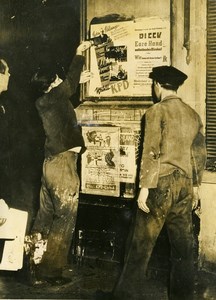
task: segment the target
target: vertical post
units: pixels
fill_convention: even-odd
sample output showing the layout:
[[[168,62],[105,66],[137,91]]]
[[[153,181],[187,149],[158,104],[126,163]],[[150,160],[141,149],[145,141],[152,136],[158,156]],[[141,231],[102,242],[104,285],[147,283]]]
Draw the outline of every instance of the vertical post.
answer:
[[[86,0],[81,0],[80,3],[80,22],[81,26],[80,35],[80,41],[85,40],[86,38],[86,32],[87,34],[86,25],[87,15],[86,10],[87,12],[87,7]]]
[[[87,23],[87,0],[80,0],[80,41],[83,41],[87,39]],[[80,85],[80,102],[82,102],[85,97],[86,93],[87,93],[87,89],[88,83],[84,84],[86,85]],[[89,66],[89,53],[86,53],[86,63],[87,69]]]
[[[190,54],[190,0],[184,0],[184,42],[183,46],[186,48],[187,52],[186,59],[186,63],[189,64],[191,59]]]
[[[174,39],[173,37],[175,33],[174,27],[175,21],[175,17],[174,19],[175,13],[174,4],[174,0],[170,0],[170,60],[172,65],[173,61],[173,43]]]

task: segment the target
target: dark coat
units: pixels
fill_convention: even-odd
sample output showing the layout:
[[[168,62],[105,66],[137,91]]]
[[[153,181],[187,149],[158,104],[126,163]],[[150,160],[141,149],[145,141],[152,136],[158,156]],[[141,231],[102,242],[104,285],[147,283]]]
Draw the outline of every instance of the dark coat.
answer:
[[[74,147],[81,146],[84,150],[84,141],[81,133],[81,129],[78,125],[76,116],[73,105],[70,101],[70,97],[75,93],[80,80],[80,76],[84,62],[84,56],[76,55],[73,60],[71,64],[65,80],[58,86],[52,89],[49,93],[45,93],[42,97],[38,98],[36,102],[36,107],[40,116],[42,120],[46,136],[45,149],[45,157],[52,156],[68,150]]]

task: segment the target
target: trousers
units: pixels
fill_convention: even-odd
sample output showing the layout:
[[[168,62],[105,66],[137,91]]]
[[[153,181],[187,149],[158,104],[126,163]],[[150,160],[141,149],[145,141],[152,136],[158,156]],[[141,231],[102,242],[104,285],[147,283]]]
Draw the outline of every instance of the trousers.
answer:
[[[38,266],[38,272],[41,277],[52,277],[61,276],[64,267],[68,261],[68,254],[71,246],[73,234],[75,228],[77,213],[80,181],[77,172],[77,160],[78,154],[71,151],[67,151],[44,160],[43,168],[42,183],[40,193],[40,206],[32,229],[32,233],[38,232],[41,233],[43,238],[47,240],[47,249],[42,258],[41,262]]]
[[[113,292],[115,299],[145,299],[145,289],[147,282],[146,274],[150,258],[157,239],[165,223],[167,229],[171,251],[170,255],[171,265],[168,293],[169,299],[173,300],[188,299],[193,299],[194,279],[193,242],[192,217],[192,199],[193,195],[192,180],[188,178],[178,170],[169,175],[159,178],[159,180],[157,188],[149,189],[149,195],[147,199],[147,204],[150,210],[148,214],[138,208],[131,232],[128,239],[128,249],[126,252],[124,266],[122,272]]]

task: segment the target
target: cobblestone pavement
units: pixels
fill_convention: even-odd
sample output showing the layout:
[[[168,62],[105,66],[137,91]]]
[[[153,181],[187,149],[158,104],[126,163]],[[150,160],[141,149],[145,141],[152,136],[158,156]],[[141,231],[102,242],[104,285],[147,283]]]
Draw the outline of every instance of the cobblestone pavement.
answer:
[[[114,284],[118,276],[120,269],[119,265],[113,263],[103,264],[97,262],[87,263],[83,266],[71,265],[65,270],[64,275],[71,278],[73,281],[63,286],[41,286],[33,287],[29,285],[25,281],[21,272],[12,272],[0,271],[0,299],[57,299],[86,300],[94,299],[94,296],[97,290],[111,291]],[[201,300],[203,299],[212,300],[216,299],[216,274],[204,272],[199,272],[196,287],[194,300]],[[149,300],[167,300],[166,291],[166,281],[165,277],[158,276],[158,278],[152,278],[149,282],[149,288],[146,292],[145,298]]]

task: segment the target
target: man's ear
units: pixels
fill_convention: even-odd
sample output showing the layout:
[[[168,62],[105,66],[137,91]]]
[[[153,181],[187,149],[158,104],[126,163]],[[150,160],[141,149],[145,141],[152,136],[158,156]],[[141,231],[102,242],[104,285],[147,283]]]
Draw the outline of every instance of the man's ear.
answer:
[[[155,85],[159,88],[161,88],[161,84],[159,82],[155,81]]]

